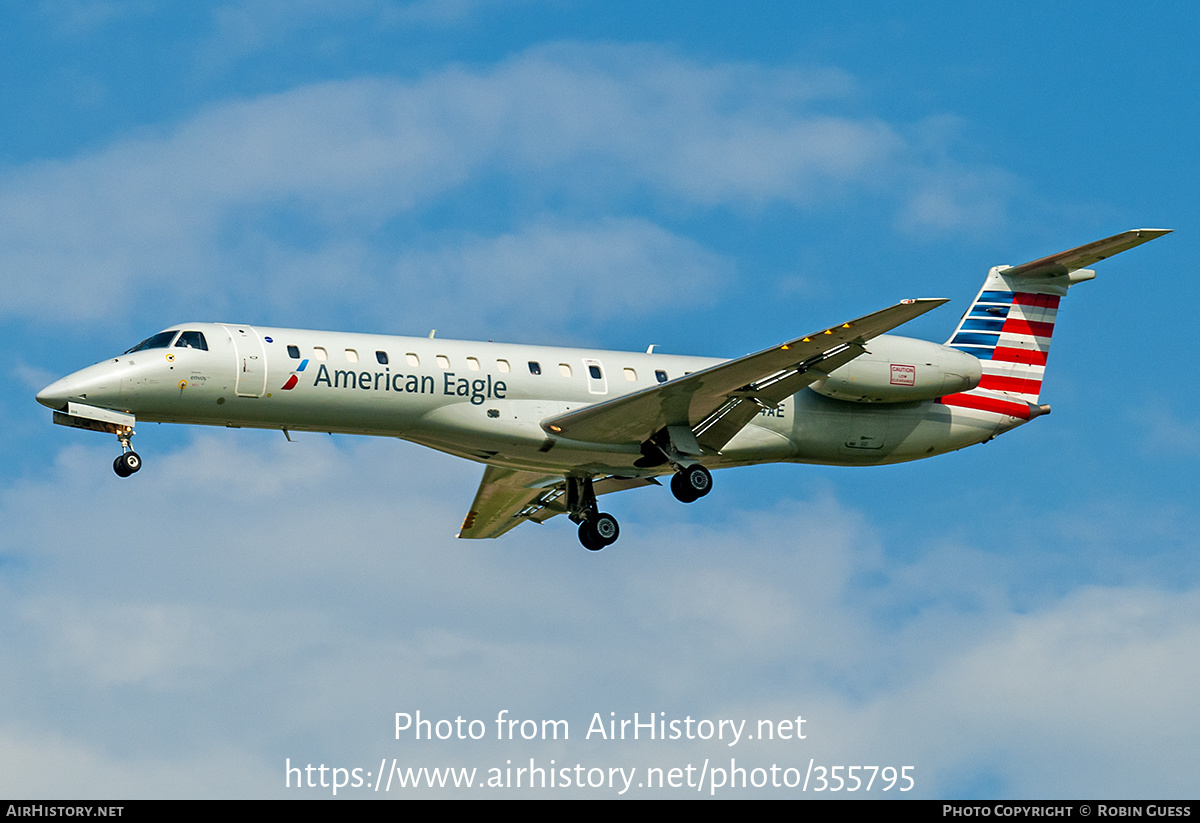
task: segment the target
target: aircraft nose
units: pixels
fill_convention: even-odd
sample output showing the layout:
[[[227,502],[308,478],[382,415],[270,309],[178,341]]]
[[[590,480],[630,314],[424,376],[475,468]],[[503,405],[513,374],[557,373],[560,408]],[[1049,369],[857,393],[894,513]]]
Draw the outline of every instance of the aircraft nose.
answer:
[[[50,384],[36,395],[38,402],[55,410],[64,411],[69,401],[80,402],[99,407],[112,407],[120,402],[121,384],[128,371],[127,367],[114,359],[93,365],[68,375]]]
[[[68,378],[62,378],[49,385],[37,393],[36,398],[39,403],[52,409],[62,410],[66,407],[68,398],[70,394],[70,384]]]

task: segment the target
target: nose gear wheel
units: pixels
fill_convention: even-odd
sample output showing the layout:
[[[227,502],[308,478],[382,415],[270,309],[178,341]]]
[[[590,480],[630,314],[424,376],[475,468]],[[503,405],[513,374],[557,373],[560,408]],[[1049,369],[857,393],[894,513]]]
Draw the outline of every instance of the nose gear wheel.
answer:
[[[128,451],[119,456],[114,460],[113,467],[116,474],[121,477],[127,477],[138,471],[141,467],[141,461],[140,457],[136,452]]]
[[[120,477],[128,477],[140,470],[142,463],[140,456],[132,450],[130,441],[133,433],[130,429],[117,434],[124,452],[114,460],[113,467],[115,473]]]

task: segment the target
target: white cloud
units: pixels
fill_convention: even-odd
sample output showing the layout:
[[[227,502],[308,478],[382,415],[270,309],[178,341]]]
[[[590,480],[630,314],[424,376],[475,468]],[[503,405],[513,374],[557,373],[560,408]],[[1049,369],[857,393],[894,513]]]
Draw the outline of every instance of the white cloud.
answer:
[[[915,764],[920,796],[965,791],[983,773],[1009,795],[1186,794],[1197,731],[1190,702],[1200,644],[1200,594],[1139,587],[1080,587],[1022,614],[1011,605],[1027,569],[962,549],[921,552],[907,562],[882,554],[890,535],[826,492],[759,510],[713,512],[675,504],[664,489],[621,493],[607,505],[624,520],[621,542],[598,555],[579,549],[569,522],[523,527],[498,541],[464,542],[451,537],[480,475],[477,466],[388,440],[299,436],[296,443],[249,432],[206,432],[181,451],[154,456],[152,432],[140,434],[147,467],[130,481],[113,478],[103,446],[64,449],[51,472],[0,492],[0,515],[6,524],[5,623],[16,628],[0,640],[3,703],[15,710],[0,727],[0,746],[8,752],[4,786],[46,786],[56,796],[81,796],[109,784],[117,794],[254,795],[282,793],[283,758],[377,763],[382,756],[487,766],[511,756],[664,765],[732,754],[744,763],[805,760]],[[810,721],[808,741],[746,743],[732,751],[707,743],[601,745],[580,739],[593,711],[760,719],[805,715]],[[576,733],[569,744],[434,746],[391,740],[391,713],[419,709],[428,716],[492,718],[503,707],[518,717],[567,717]],[[69,781],[49,764],[73,756]]]
[[[42,728],[31,731],[0,728],[0,761],[9,765],[12,779],[3,781],[9,792],[20,791],[23,796],[53,798],[99,798],[130,799],[257,796],[259,787],[275,781],[278,769],[267,771],[259,759],[246,757],[244,752],[236,747],[203,749],[166,760],[147,754],[133,756],[102,747],[85,745],[67,735],[49,734]]]
[[[1200,421],[1178,413],[1171,406],[1171,402],[1163,398],[1148,398],[1146,402],[1140,404],[1134,418],[1135,424],[1144,430],[1143,439],[1143,447],[1147,453],[1155,456],[1170,455],[1193,455],[1200,451]]]
[[[15,272],[4,307],[11,314],[78,320],[102,318],[152,298],[180,313],[198,306],[218,311],[248,297],[275,309],[306,299],[308,308],[372,286],[394,258],[408,264],[406,223],[458,196],[511,205],[511,226],[473,234],[481,239],[460,252],[460,262],[477,267],[458,283],[476,285],[487,270],[471,252],[487,247],[502,254],[545,252],[528,270],[545,272],[584,231],[620,235],[635,266],[680,251],[682,268],[716,261],[697,239],[673,238],[647,212],[828,203],[854,191],[875,196],[891,187],[904,189],[906,225],[949,228],[994,217],[996,198],[978,199],[978,173],[947,164],[928,171],[897,129],[876,119],[838,113],[854,88],[844,75],[831,71],[800,72],[738,64],[703,65],[648,47],[565,45],[536,49],[487,68],[447,67],[416,80],[358,79],[300,87],[283,93],[214,105],[177,124],[123,139],[86,155],[12,169],[0,183],[0,268]],[[299,297],[292,287],[294,271],[329,267],[325,291]],[[543,219],[547,204],[562,195],[592,215],[555,223]],[[600,289],[600,308],[611,312],[630,306],[627,292]],[[567,323],[591,309],[564,298]]]
[[[162,604],[149,605],[89,603],[83,608],[75,601],[52,600],[31,605],[22,618],[35,627],[48,627],[48,652],[53,660],[60,661],[71,675],[84,674],[87,681],[103,686],[131,683],[151,683],[157,688],[166,688],[174,677],[186,677],[191,666],[202,667],[211,663],[216,639],[207,627],[192,618],[185,607]]]
[[[564,334],[568,328],[592,330],[614,317],[627,318],[662,312],[664,305],[678,312],[712,304],[720,298],[733,274],[733,264],[694,241],[674,235],[647,221],[614,219],[583,226],[545,219],[502,237],[460,237],[435,250],[402,252],[394,268],[395,304],[402,305],[404,296],[426,288],[424,315],[459,320],[464,312],[482,329],[520,329],[527,340],[548,331]],[[519,327],[511,319],[520,318]]]
[[[897,217],[897,224],[901,230],[914,234],[958,230],[979,233],[1005,224],[1007,220],[1007,204],[1011,201],[1016,182],[1011,175],[997,169],[970,169],[952,165],[944,168],[916,170],[913,188]]]
[[[968,772],[972,764],[1001,774],[1004,792],[1019,796],[1190,797],[1192,779],[1179,764],[1192,761],[1198,728],[1191,685],[1200,673],[1195,662],[1200,651],[1200,593],[1194,590],[1178,593],[1132,588],[1084,588],[1035,614],[1005,616],[977,643],[916,682],[879,712],[920,752],[919,758],[936,763],[943,773],[952,772],[956,761]],[[942,796],[955,792],[954,785],[943,783],[932,790]]]
[[[297,35],[305,34],[313,39],[303,41],[304,46],[315,45],[317,51],[349,49],[352,41],[350,27],[361,25],[385,32],[407,27],[442,28],[471,21],[473,16],[504,3],[500,0],[415,0],[408,2],[389,0],[347,0],[336,5],[310,0],[241,0],[237,2],[217,5],[211,12],[213,31],[200,40],[196,48],[197,59],[208,66],[230,68],[243,58],[296,40]]]
[[[27,365],[19,361],[11,365],[10,375],[15,383],[35,392],[40,390],[58,378],[59,376],[48,370]]]
[[[54,26],[65,33],[73,35],[89,34],[106,26],[116,20],[149,16],[153,11],[152,0],[66,0],[40,0],[37,6],[38,13]]]

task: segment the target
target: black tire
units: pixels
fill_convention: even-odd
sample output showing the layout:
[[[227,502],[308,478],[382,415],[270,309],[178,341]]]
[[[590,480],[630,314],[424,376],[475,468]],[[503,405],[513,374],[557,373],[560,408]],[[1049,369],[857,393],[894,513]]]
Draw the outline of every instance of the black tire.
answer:
[[[672,476],[670,483],[671,490],[676,499],[684,503],[690,503],[698,499],[685,484],[682,473],[677,473]]]
[[[141,461],[139,456],[134,452],[130,451],[119,455],[114,461],[113,467],[116,474],[121,477],[127,477],[138,471],[141,467]]]
[[[580,523],[578,531],[578,538],[583,547],[590,551],[599,551],[605,546],[593,532],[590,525],[590,521],[585,520],[584,522]]]
[[[691,503],[708,494],[712,487],[712,480],[710,472],[703,465],[695,464],[681,470],[671,477],[671,491],[677,499],[685,503]]]

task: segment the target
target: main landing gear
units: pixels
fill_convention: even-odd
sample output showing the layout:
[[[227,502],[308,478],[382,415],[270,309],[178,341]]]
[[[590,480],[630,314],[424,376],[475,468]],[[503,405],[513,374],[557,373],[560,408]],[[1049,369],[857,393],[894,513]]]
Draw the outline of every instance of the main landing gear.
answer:
[[[599,511],[592,479],[587,477],[566,477],[566,509],[570,520],[578,525],[578,537],[581,544],[590,551],[598,551],[615,542],[620,534],[619,524],[613,515]],[[711,473],[702,465],[696,463],[688,466],[683,466],[672,476],[670,484],[674,496],[682,502],[691,503],[708,494],[712,487]]]
[[[682,468],[673,475],[670,483],[671,491],[678,500],[685,503],[691,503],[708,494],[712,487],[712,478],[710,472],[703,466],[699,464],[693,464]]]
[[[685,426],[667,426],[641,444],[641,457],[633,463],[637,468],[653,468],[670,464],[675,470],[670,483],[672,493],[680,502],[691,503],[711,492],[712,480],[710,472],[694,458],[704,452],[691,429]]]
[[[130,442],[132,431],[117,434],[124,452],[114,460],[113,467],[115,473],[122,478],[130,476],[141,468],[142,462],[138,454],[132,450]]]
[[[599,511],[591,478],[567,477],[567,507],[569,519],[579,525],[578,535],[582,546],[591,551],[598,551],[615,542],[619,536],[619,524],[613,515]]]
[[[615,517],[607,513],[598,512],[579,523],[578,535],[581,544],[590,551],[598,551],[616,541],[619,535],[619,525]]]

